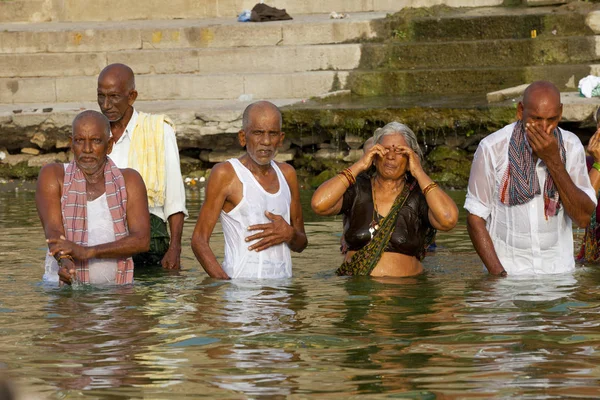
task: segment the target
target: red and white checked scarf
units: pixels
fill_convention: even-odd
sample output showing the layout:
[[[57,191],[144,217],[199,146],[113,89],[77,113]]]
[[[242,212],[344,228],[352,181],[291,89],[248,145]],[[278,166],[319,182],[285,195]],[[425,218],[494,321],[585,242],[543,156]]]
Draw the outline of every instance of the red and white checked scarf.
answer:
[[[535,170],[535,162],[531,147],[526,139],[525,127],[522,121],[518,121],[515,126],[510,140],[508,152],[509,162],[501,182],[499,194],[502,203],[510,206],[524,204],[533,199],[535,195],[540,194],[540,187],[537,174]],[[557,215],[561,205],[558,191],[549,172],[547,170],[544,188],[544,214],[546,218]],[[566,160],[566,153],[560,129],[554,128],[553,135],[557,138],[559,143],[561,160],[564,164]]]
[[[61,202],[63,222],[66,239],[82,246],[87,246],[88,237],[87,226],[87,194],[85,177],[73,160],[67,167],[65,172]],[[119,240],[129,235],[126,223],[126,216],[127,194],[123,175],[111,159],[107,157],[107,161],[104,170],[106,198],[113,221],[115,240]],[[116,284],[129,284],[133,283],[134,264],[132,258],[119,259],[116,276]],[[75,261],[77,280],[83,283],[89,283],[89,270],[88,261]]]

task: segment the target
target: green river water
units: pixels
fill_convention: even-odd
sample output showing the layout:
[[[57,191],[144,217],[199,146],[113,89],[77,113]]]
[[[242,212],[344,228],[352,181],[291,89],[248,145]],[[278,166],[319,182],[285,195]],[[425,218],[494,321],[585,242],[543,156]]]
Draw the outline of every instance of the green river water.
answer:
[[[293,254],[294,278],[281,281],[217,281],[208,278],[192,254],[189,242],[202,197],[200,191],[188,192],[190,216],[184,231],[183,269],[179,272],[137,271],[135,287],[73,290],[48,287],[41,283],[46,248],[31,191],[0,192],[0,259],[3,265],[0,282],[0,375],[12,381],[22,399],[117,399],[136,398],[159,399],[198,398],[223,399],[350,399],[354,398],[451,399],[551,399],[600,397],[600,269],[581,266],[575,274],[523,279],[492,279],[485,274],[466,234],[463,214],[455,231],[438,235],[438,250],[424,260],[425,274],[417,278],[393,279],[351,278],[334,276],[339,262],[340,219],[319,220],[304,207],[309,246],[302,254]],[[211,242],[219,258],[224,247],[219,225]],[[452,192],[461,209],[464,192]],[[307,206],[311,193],[303,192],[303,202]]]

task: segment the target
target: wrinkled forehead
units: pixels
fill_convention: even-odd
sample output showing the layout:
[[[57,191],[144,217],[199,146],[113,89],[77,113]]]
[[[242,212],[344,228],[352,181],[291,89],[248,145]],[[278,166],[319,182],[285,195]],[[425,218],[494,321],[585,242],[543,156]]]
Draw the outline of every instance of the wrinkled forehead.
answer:
[[[97,83],[98,90],[108,90],[119,91],[123,92],[128,90],[130,85],[129,81],[121,74],[109,72],[99,76]]]
[[[104,138],[109,139],[111,134],[109,129],[107,129],[106,125],[97,119],[93,118],[86,118],[76,122],[73,126],[72,137],[81,136],[86,135],[84,136],[100,137]]]
[[[264,129],[281,131],[281,119],[278,113],[270,110],[264,110],[261,112],[255,112],[250,114],[249,123],[249,127],[252,129]]]
[[[380,138],[379,143],[380,144],[385,147],[389,147],[396,146],[394,147],[403,146],[408,146],[408,144],[403,134],[398,132],[393,132],[395,133],[387,134],[385,135]]]

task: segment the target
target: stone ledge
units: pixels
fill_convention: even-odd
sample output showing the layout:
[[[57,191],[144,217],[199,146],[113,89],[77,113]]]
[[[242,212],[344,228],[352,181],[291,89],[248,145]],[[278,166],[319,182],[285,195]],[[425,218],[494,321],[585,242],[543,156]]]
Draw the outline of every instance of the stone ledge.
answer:
[[[121,2],[110,0],[97,0],[93,2],[77,0],[13,0],[7,3],[0,1],[0,21],[13,22],[62,21],[108,21],[131,20],[151,20],[157,17],[173,19],[227,17],[234,20],[242,10],[250,9],[256,4],[256,0],[218,0],[208,1],[186,0],[172,0],[167,2],[160,0],[132,0]],[[397,10],[409,7],[415,8],[439,5],[446,5],[450,7],[468,7],[499,6],[503,5],[503,0],[331,0],[327,1],[315,0],[271,0],[268,5],[285,9],[293,17],[299,14],[319,14],[328,15],[333,11],[353,14],[363,12]]]
[[[528,84],[524,84],[518,86],[504,89],[488,93],[486,96],[488,103],[492,103],[504,101],[510,99],[514,99],[520,97],[523,93],[525,89],[530,85]]]

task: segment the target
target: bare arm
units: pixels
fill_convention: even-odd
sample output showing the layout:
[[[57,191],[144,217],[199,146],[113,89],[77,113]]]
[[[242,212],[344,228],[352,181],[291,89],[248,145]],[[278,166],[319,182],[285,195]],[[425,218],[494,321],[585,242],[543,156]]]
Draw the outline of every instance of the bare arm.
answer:
[[[126,258],[138,253],[147,251],[149,247],[150,237],[149,216],[146,189],[142,179],[138,172],[132,169],[122,169],[127,192],[127,222],[129,234],[125,237],[119,240],[94,246],[84,247],[67,240],[62,235],[62,238],[49,240],[49,243],[53,245],[51,252],[54,254],[63,254],[72,256],[75,260],[87,260],[97,258]]]
[[[477,253],[486,267],[489,273],[493,275],[506,276],[507,274],[498,257],[489,234],[486,228],[486,223],[484,219],[473,214],[468,213],[467,220],[467,229],[471,240]]]
[[[209,244],[212,233],[230,191],[232,179],[235,174],[233,168],[227,162],[214,167],[207,182],[205,201],[201,207],[192,238],[192,249],[196,257],[208,275],[214,278],[221,279],[230,279],[217,260]]]
[[[589,142],[587,150],[589,154],[593,157],[594,163],[600,163],[600,127],[592,137]],[[596,194],[597,194],[600,189],[600,172],[594,168],[589,169],[589,177]]]
[[[64,179],[64,166],[61,164],[49,164],[41,169],[37,182],[36,193],[35,197],[37,210],[45,233],[46,241],[53,240],[57,240],[64,236],[64,228],[62,220],[62,213],[60,200],[62,193],[62,186]],[[71,284],[71,278],[75,271],[75,267],[72,261],[68,258],[60,258],[58,261],[59,269],[58,273],[61,283]],[[50,244],[52,250],[54,246]]]
[[[316,214],[324,216],[335,215],[339,213],[342,207],[344,194],[350,185],[342,175],[336,175],[319,186],[313,195],[311,202],[311,207]],[[376,155],[384,156],[386,152],[385,148],[379,144],[376,144],[363,155],[360,160],[349,167],[355,178],[361,173],[367,170],[371,166]]]
[[[558,140],[551,133],[552,126],[549,127],[549,132],[546,132],[537,125],[527,123],[527,136],[534,153],[544,161],[559,193],[560,199],[564,207],[567,214],[579,227],[584,228],[588,224],[594,208],[594,203],[585,192],[578,188],[571,178],[560,157]]]
[[[49,164],[42,168],[38,177],[35,197],[37,210],[44,230],[46,239],[57,239],[64,235],[64,228],[62,218],[61,204],[62,186],[64,178],[64,166],[61,164]]]
[[[454,228],[458,219],[458,209],[454,201],[441,188],[437,187],[424,194],[429,208],[428,218],[431,224],[434,228],[443,231],[448,231]],[[409,147],[400,147],[402,153],[408,157],[409,162],[408,166],[412,176],[416,179],[422,191],[429,185],[434,182],[424,171],[421,165],[418,155]]]
[[[170,234],[170,242],[169,247],[161,262],[162,268],[173,269],[180,269],[181,244],[183,227],[185,218],[187,215],[185,189],[180,167],[180,161],[175,132],[173,128],[170,124],[165,122],[164,127],[166,178],[165,201],[163,208],[164,215],[167,216]]]
[[[301,252],[307,247],[308,243],[304,225],[300,196],[299,186],[295,169],[287,164],[282,164],[282,169],[291,192],[291,205],[290,216],[291,226],[293,229],[293,234],[291,238],[286,241],[292,251]]]
[[[182,211],[169,216],[168,220],[170,232],[170,244],[167,252],[161,261],[162,267],[169,269],[179,269],[180,267],[181,244],[185,215]]]
[[[249,227],[250,230],[261,230],[261,232],[247,237],[246,241],[261,239],[256,243],[248,248],[251,250],[261,251],[275,245],[285,242],[293,252],[301,252],[305,249],[308,243],[305,231],[300,200],[299,187],[296,173],[293,167],[284,163],[278,164],[284,175],[290,189],[291,194],[290,217],[290,224],[287,223],[283,217],[267,212],[264,214],[273,222],[266,224],[260,224]]]

